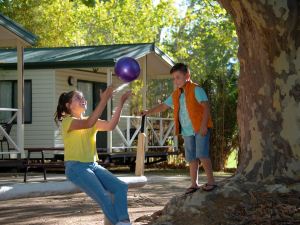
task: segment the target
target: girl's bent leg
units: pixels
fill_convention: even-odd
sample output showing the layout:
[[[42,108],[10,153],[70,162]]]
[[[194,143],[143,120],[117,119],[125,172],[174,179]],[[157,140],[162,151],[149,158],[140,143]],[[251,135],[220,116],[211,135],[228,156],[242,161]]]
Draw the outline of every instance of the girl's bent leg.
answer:
[[[96,175],[103,185],[106,190],[114,194],[114,202],[113,204],[117,215],[118,221],[129,221],[128,209],[127,202],[127,197],[128,185],[122,181],[120,180],[110,172],[101,166],[95,163],[94,166],[94,171]]]
[[[96,201],[112,224],[116,224],[118,222],[118,218],[116,214],[115,208],[112,203],[111,195],[105,189],[103,185],[94,172],[92,168],[92,164],[82,163],[76,163],[69,167],[66,167],[66,174],[69,180],[81,189],[94,200]]]

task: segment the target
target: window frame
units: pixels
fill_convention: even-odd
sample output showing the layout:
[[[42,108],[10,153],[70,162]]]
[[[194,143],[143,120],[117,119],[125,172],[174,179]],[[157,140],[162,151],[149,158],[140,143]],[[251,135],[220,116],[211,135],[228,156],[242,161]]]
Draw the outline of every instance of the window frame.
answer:
[[[25,79],[24,82],[24,90],[25,88],[25,83],[29,83],[30,87],[30,97],[29,95],[30,102],[30,106],[28,106],[30,110],[29,114],[30,112],[29,120],[26,121],[25,114],[25,92],[24,95],[24,124],[32,124],[32,114],[33,116],[32,107],[32,79]],[[13,106],[17,105],[17,102],[18,100],[15,101],[14,97],[17,91],[18,90],[14,88],[14,85],[18,86],[17,85],[18,81],[16,80],[0,80],[0,82],[10,82],[11,84],[11,97],[10,101],[11,101],[12,108],[16,108]],[[17,123],[16,119],[14,119],[13,123],[15,124]],[[11,112],[11,117],[13,116],[14,112]]]

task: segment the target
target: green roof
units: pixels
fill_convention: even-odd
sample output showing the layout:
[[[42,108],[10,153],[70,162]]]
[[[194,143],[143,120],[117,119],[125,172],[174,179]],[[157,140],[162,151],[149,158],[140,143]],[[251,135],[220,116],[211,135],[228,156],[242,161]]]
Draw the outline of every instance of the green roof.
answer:
[[[14,21],[0,13],[0,25],[2,26],[16,35],[26,42],[31,45],[34,45],[37,39],[37,36],[36,36],[30,32],[25,29],[20,25]]]
[[[48,48],[25,48],[24,53],[24,65],[25,69],[36,69],[59,68],[77,68],[100,67],[113,67],[118,59],[126,56],[135,58],[136,59],[140,58],[152,52],[153,52],[159,56],[170,65],[174,65],[174,62],[153,43],[144,43],[142,44],[126,44],[110,45],[92,46],[70,47]],[[17,68],[17,54],[15,49],[0,49],[0,68],[7,69],[13,69]]]

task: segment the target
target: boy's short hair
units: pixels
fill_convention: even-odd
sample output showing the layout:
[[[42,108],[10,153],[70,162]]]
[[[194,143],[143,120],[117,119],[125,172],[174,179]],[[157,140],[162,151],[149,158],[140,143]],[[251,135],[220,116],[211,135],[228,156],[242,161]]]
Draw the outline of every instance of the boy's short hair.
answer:
[[[171,68],[170,73],[171,74],[177,71],[181,72],[185,74],[189,72],[189,70],[188,65],[187,65],[183,63],[177,63]]]

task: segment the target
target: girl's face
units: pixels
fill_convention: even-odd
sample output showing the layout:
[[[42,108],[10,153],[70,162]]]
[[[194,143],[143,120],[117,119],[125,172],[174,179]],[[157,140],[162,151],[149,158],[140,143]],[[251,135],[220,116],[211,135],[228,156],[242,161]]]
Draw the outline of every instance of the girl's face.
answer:
[[[79,115],[83,113],[87,108],[87,102],[82,93],[77,91],[76,91],[73,96],[70,103],[69,102],[69,107],[71,114]]]
[[[189,75],[187,72],[186,74],[180,71],[176,71],[172,73],[173,77],[173,81],[175,86],[178,88],[182,88],[185,84],[189,77]]]

